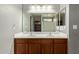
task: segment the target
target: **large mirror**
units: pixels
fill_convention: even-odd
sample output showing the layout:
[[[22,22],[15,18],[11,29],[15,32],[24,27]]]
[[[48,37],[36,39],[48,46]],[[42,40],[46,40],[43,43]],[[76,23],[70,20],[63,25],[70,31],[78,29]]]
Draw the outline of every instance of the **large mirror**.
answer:
[[[22,26],[23,32],[53,32],[60,31],[60,27],[63,26],[65,26],[65,16],[66,10],[64,7],[61,11],[60,8],[60,4],[23,4],[22,9]]]

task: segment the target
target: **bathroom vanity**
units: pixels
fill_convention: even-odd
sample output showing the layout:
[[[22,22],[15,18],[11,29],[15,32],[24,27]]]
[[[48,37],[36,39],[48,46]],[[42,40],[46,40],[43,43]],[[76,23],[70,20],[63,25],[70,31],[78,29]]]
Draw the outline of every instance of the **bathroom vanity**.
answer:
[[[68,37],[67,39],[67,34],[64,33],[67,33],[68,28],[67,25],[69,23],[65,23],[67,22],[66,19],[67,21],[66,17],[67,13],[66,12],[66,6],[64,5],[63,9],[61,6],[63,5],[53,5],[54,9],[53,8],[54,12],[50,12],[53,10],[49,8],[48,9],[52,10],[50,11],[44,11],[40,9],[40,11],[39,13],[36,7],[37,6],[38,6],[42,8],[44,7],[42,6],[48,7],[46,6],[50,6],[52,9],[52,5],[30,5],[28,6],[32,7],[32,6],[36,8],[34,13],[32,10],[33,9],[28,9],[29,10],[31,11],[29,12],[28,13],[27,8],[26,6],[28,5],[23,5],[23,13],[22,28],[23,33],[22,31],[22,33],[18,33],[14,35],[14,53],[17,54],[67,54],[67,43]],[[47,10],[46,8],[45,10]]]
[[[59,35],[61,34],[55,34],[47,36],[43,35],[45,36],[39,34],[38,36],[32,35],[28,35],[20,33],[18,34],[16,34],[14,40],[14,53],[17,54],[67,54],[67,40],[68,40],[66,35],[63,34]]]

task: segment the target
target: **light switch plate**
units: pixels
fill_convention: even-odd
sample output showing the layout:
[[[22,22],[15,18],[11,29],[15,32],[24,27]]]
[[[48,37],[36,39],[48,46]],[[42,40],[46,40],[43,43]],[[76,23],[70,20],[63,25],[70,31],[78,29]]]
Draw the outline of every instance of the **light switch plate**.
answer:
[[[73,25],[73,30],[77,30],[77,25]]]

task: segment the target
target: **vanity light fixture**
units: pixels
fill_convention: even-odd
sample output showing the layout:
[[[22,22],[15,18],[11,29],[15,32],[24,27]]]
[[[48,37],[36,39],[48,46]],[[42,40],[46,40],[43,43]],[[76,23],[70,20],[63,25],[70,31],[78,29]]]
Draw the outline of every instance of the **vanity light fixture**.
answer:
[[[52,12],[53,10],[52,9],[52,5],[31,5],[30,7],[30,11],[33,12]]]

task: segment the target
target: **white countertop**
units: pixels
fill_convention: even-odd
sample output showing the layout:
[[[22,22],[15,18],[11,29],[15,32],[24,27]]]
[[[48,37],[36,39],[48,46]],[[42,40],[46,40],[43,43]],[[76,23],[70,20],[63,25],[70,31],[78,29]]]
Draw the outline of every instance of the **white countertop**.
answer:
[[[29,33],[31,32],[27,33],[29,32],[25,33],[21,32],[20,33],[16,33],[14,36],[14,38],[67,38],[67,34],[60,32],[56,33],[58,32],[54,33],[56,32],[52,33],[48,34],[50,33]]]

